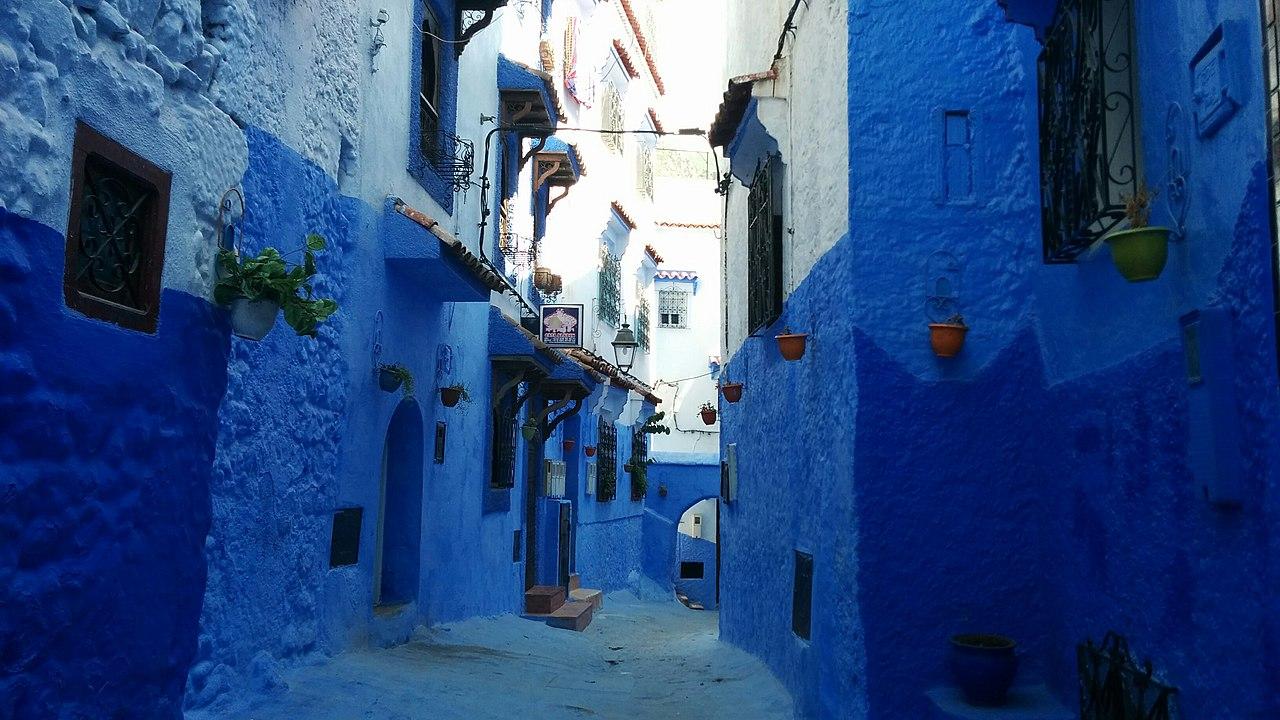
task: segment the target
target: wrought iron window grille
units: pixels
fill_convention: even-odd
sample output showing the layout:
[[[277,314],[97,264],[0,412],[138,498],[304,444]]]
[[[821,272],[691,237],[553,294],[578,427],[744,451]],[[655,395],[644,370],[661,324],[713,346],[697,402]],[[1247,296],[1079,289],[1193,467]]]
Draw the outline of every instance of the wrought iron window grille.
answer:
[[[1277,330],[1277,351],[1280,358],[1280,222],[1280,133],[1280,18],[1280,2],[1276,0],[1262,0],[1263,40],[1264,46],[1262,55],[1265,64],[1266,100],[1268,119],[1268,127],[1270,187],[1272,204],[1271,222],[1272,236],[1272,264],[1275,322]]]
[[[533,239],[529,236],[509,231],[499,232],[498,243],[500,253],[507,259],[510,266],[514,269],[527,268],[536,264],[537,256],[537,247]]]
[[[652,148],[644,144],[637,146],[637,188],[643,197],[654,200],[655,192],[654,153]]]
[[[1132,0],[1061,0],[1039,60],[1041,187],[1044,259],[1048,263],[1071,262],[1112,229],[1124,218],[1124,197],[1135,192],[1141,181],[1141,163],[1135,31]]]
[[[509,489],[515,486],[518,420],[518,409],[516,401],[517,384],[498,400],[492,411],[492,441],[490,486],[494,488]],[[512,380],[508,375],[494,370],[493,383],[495,392]]]
[[[607,148],[616,153],[621,154],[623,150],[624,137],[621,133],[624,129],[625,122],[623,101],[618,89],[611,84],[606,84],[601,110],[602,114],[602,125],[604,130],[609,131],[601,135],[602,140]]]
[[[677,289],[660,289],[658,293],[659,309],[659,328],[688,328],[688,308],[690,292]]]
[[[601,247],[601,266],[598,276],[598,317],[604,322],[616,327],[620,322],[622,310],[621,285],[621,259],[609,251],[607,247]]]
[[[651,349],[651,327],[650,308],[647,298],[641,297],[637,306],[635,328],[635,332],[637,340],[643,350],[648,351]]]
[[[455,192],[463,192],[472,185],[471,177],[474,171],[474,143],[438,127],[438,120],[427,115],[427,102],[423,99],[423,122],[421,134],[421,151],[423,156],[441,177],[452,186]]]
[[[632,433],[631,450],[631,463],[648,464],[648,435],[641,430],[637,430]],[[635,481],[633,471],[630,496],[632,501],[639,501],[644,499],[646,490]]]
[[[166,240],[171,175],[85,124],[78,121],[73,149],[71,201],[65,250],[64,297],[66,305],[89,316],[148,333],[156,332]]]
[[[1109,631],[1099,646],[1090,641],[1078,646],[1077,653],[1080,684],[1081,720],[1170,720],[1175,717],[1177,689],[1155,679],[1151,662],[1138,664],[1130,652],[1126,638]]]
[[[598,420],[597,441],[597,499],[600,503],[614,500],[616,496],[617,478],[617,431],[613,423],[604,418]]]
[[[783,222],[775,198],[775,171],[773,157],[766,157],[758,166],[749,189],[748,206],[748,311],[749,331],[753,332],[773,322],[781,315],[783,302],[782,251]]]

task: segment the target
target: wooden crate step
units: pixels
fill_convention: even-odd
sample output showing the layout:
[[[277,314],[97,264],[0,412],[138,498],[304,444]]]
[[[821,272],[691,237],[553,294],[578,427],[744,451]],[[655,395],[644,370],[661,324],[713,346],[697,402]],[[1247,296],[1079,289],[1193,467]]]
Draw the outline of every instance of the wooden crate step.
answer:
[[[580,632],[588,627],[592,619],[594,606],[589,601],[571,601],[564,604],[546,619],[546,623],[553,627]]]
[[[582,588],[570,590],[569,597],[570,601],[583,601],[590,602],[595,610],[599,610],[603,608],[604,600],[604,596],[601,590]]]
[[[525,592],[525,609],[527,613],[536,614],[551,614],[557,611],[565,602],[565,593],[563,588],[555,586],[534,586]]]

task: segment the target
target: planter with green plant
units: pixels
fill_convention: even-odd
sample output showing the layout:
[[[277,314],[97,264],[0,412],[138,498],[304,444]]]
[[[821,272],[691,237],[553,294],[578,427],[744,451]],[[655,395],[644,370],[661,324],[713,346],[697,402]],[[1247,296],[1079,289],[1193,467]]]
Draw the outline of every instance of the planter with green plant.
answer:
[[[1125,215],[1129,228],[1111,233],[1104,238],[1111,251],[1113,262],[1120,273],[1130,282],[1144,282],[1158,278],[1167,263],[1170,229],[1163,227],[1149,227],[1151,204],[1157,194],[1140,182],[1134,193],[1125,197]]]
[[[413,394],[414,386],[414,376],[405,366],[397,364],[380,364],[378,372],[378,380],[380,389],[389,393],[394,392],[402,387],[404,396],[408,397]]]
[[[718,412],[715,406],[712,403],[708,402],[702,405],[699,412],[702,420],[705,425],[714,425],[717,420]]]
[[[632,454],[624,468],[631,476],[631,500],[636,501],[642,500],[647,492],[647,476],[648,466],[654,463],[647,453],[649,435],[658,434],[670,434],[670,428],[660,423],[666,417],[663,411],[650,416],[640,428],[636,431]]]
[[[455,407],[460,401],[465,402],[469,402],[471,398],[465,386],[461,384],[455,384],[441,387],[439,391],[442,404],[446,407]]]
[[[239,337],[260,341],[273,327],[277,313],[282,310],[286,321],[299,336],[315,337],[318,326],[338,310],[335,300],[325,298],[315,299],[312,281],[316,273],[315,253],[326,249],[325,238],[313,233],[307,236],[305,246],[299,249],[303,254],[303,264],[291,265],[278,250],[269,246],[256,257],[242,258],[232,250],[220,250],[218,256],[218,279],[214,288],[214,301],[230,308],[233,332]]]

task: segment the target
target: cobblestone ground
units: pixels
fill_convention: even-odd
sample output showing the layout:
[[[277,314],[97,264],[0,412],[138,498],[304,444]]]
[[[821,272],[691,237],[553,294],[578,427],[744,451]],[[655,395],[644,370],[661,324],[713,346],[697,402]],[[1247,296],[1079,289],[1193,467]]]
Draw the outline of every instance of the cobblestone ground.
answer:
[[[259,720],[448,720],[565,718],[779,720],[793,718],[792,702],[779,682],[753,657],[718,640],[716,613],[692,611],[675,602],[659,603],[640,601],[627,593],[612,594],[585,633],[574,633],[513,616],[468,621],[425,630],[410,643],[389,649],[343,654],[322,664],[295,669],[284,676],[288,689],[243,703],[239,710],[188,715],[188,720],[220,717]]]

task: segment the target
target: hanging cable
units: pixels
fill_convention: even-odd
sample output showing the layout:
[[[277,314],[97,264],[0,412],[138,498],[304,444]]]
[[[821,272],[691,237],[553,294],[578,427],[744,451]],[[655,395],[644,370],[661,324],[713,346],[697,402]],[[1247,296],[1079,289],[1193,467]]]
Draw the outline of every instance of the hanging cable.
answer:
[[[799,6],[803,3],[807,9],[809,7],[808,0],[794,0],[789,12],[777,44],[777,50],[773,59],[776,62],[782,59],[787,36],[795,32],[799,27],[794,23]]]

